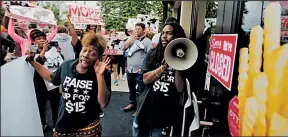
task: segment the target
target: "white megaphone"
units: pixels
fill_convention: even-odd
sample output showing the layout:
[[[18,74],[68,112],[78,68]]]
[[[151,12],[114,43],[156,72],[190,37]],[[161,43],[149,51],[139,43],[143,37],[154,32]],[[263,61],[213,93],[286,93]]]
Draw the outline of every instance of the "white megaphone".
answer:
[[[164,58],[168,65],[174,69],[179,70],[185,70],[193,66],[195,63],[198,57],[198,51],[196,45],[190,40],[186,38],[179,38],[172,40],[167,46],[164,53]]]
[[[132,46],[127,50],[128,54],[128,56],[132,56],[135,52],[139,50],[143,50],[144,49],[144,45],[138,40],[135,40]]]

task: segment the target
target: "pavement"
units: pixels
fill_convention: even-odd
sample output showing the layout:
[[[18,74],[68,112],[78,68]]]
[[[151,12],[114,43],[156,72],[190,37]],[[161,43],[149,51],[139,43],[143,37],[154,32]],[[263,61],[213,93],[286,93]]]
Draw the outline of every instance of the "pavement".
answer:
[[[111,100],[109,104],[106,108],[103,109],[104,114],[105,114],[103,118],[101,118],[101,122],[103,130],[102,132],[102,136],[132,136],[132,131],[131,131],[133,119],[133,111],[131,112],[124,112],[123,109],[129,102],[128,97],[129,93],[128,84],[127,86],[126,76],[124,81],[123,82],[121,76],[120,78],[118,87],[113,84],[114,83],[113,76],[111,77],[112,89],[112,95]],[[48,104],[46,108],[47,118],[47,124],[48,128],[45,132],[45,137],[52,137],[52,128],[51,130],[52,124],[51,112],[50,108],[49,103],[46,104]]]

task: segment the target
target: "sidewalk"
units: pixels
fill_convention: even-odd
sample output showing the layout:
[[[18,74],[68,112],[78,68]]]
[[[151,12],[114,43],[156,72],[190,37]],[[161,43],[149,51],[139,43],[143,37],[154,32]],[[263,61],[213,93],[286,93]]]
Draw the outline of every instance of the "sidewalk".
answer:
[[[119,85],[117,86],[114,85],[114,81],[113,74],[111,76],[111,82],[112,88],[111,86],[112,90],[112,91],[127,92],[129,92],[128,86],[126,78],[126,73],[125,75],[125,79],[123,82],[122,77],[121,75],[118,81]]]

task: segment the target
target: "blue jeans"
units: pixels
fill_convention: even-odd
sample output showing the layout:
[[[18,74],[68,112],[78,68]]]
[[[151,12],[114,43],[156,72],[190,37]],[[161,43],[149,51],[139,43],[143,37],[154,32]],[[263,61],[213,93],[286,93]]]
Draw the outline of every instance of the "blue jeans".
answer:
[[[129,103],[134,105],[137,106],[136,93],[138,89],[138,93],[139,92],[142,93],[144,85],[143,87],[143,78],[142,76],[144,75],[137,73],[127,73],[127,80],[129,91],[129,98],[130,102]],[[136,88],[136,84],[138,84],[138,88],[137,90]]]
[[[162,132],[164,128],[152,128],[148,127],[147,129],[141,128],[143,129],[139,128],[138,123],[138,117],[136,116],[133,121],[132,128],[132,135],[133,137],[146,136],[159,137],[163,136],[162,133]]]

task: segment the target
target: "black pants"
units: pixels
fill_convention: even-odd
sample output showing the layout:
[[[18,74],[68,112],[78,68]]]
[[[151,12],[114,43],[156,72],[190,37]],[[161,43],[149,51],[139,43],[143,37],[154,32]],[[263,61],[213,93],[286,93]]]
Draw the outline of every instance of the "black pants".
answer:
[[[127,73],[127,79],[129,91],[129,98],[130,102],[128,103],[135,105],[135,106],[137,105],[136,94],[137,91],[141,93],[142,93],[143,89],[143,75],[138,73]],[[136,89],[136,84],[138,84],[138,89]]]
[[[61,94],[59,92],[59,88],[55,88],[57,89],[54,89],[45,93],[46,92],[38,92],[37,99],[39,111],[42,125],[46,125],[46,107],[47,102],[49,99],[51,109],[52,111],[52,115],[53,125],[54,127],[56,123],[58,118],[58,110],[60,98]]]
[[[59,88],[56,88],[48,92],[49,95],[48,96],[49,98],[48,99],[50,103],[51,111],[52,109],[52,115],[53,125],[54,127],[56,123],[58,118],[58,112],[60,100],[61,95],[59,91]]]
[[[125,66],[126,60],[127,58],[123,56],[125,55],[120,55],[122,56],[117,56],[118,62],[118,64],[117,71],[120,76],[120,68],[122,68],[122,72],[121,70],[123,76],[125,73]]]

